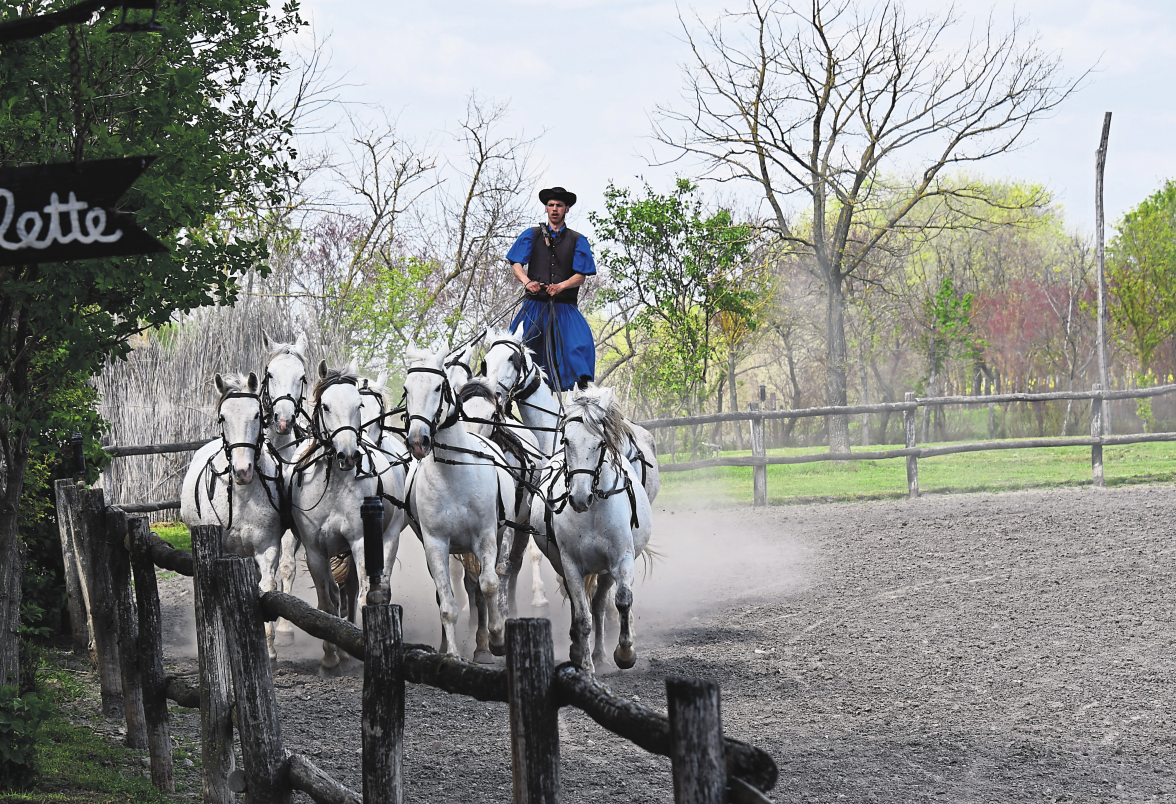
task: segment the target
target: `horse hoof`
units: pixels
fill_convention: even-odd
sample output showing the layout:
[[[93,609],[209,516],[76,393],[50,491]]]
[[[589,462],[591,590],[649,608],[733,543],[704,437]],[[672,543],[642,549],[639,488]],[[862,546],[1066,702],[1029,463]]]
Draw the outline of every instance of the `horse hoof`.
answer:
[[[473,659],[474,663],[481,664],[494,664],[494,655],[491,653],[480,649],[474,651]]]
[[[295,636],[293,630],[285,631],[280,630],[275,633],[274,641],[276,645],[287,647],[295,644]]]
[[[531,605],[533,610],[543,610],[545,613],[549,607],[549,600],[544,596],[537,596],[532,598]]]
[[[615,650],[613,656],[615,663],[619,669],[630,669],[636,664],[636,651],[631,648],[627,651],[623,651],[619,645]]]
[[[504,641],[500,644],[496,644],[491,640],[490,646],[490,650],[493,655],[498,657],[505,656],[506,650]]]
[[[323,664],[320,664],[319,673],[320,677],[327,678],[338,678],[342,676],[342,666],[337,662],[335,665],[329,667]]]
[[[511,569],[511,564],[508,562],[503,562],[496,564],[495,573],[501,577],[509,576]]]

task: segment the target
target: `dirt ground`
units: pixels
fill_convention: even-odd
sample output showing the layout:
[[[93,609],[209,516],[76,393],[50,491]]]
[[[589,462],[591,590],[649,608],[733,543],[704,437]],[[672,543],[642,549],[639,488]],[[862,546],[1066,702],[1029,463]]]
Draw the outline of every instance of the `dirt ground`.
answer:
[[[653,541],[661,555],[636,590],[638,667],[605,678],[615,692],[664,710],[666,675],[717,678],[722,687],[725,732],[766,749],[779,764],[780,780],[772,795],[779,802],[844,802],[1176,801],[1173,693],[1176,594],[1171,526],[1176,488],[1153,486],[1100,491],[1091,489],[925,497],[920,500],[695,511],[657,509]],[[505,705],[485,704],[410,684],[406,721],[407,799],[416,802],[510,801],[509,737]],[[360,789],[361,665],[335,680],[317,677],[319,645],[305,636],[279,659],[275,677],[287,747],[305,753],[351,788]],[[563,801],[673,801],[669,762],[612,736],[575,710],[560,713]],[[406,534],[392,582],[410,641],[438,643],[438,620],[418,543]],[[173,634],[167,660],[183,672],[194,670],[190,584],[173,577],[163,583],[165,618]],[[567,611],[548,577],[558,662],[566,658]],[[519,592],[524,616],[530,613],[528,568]]]

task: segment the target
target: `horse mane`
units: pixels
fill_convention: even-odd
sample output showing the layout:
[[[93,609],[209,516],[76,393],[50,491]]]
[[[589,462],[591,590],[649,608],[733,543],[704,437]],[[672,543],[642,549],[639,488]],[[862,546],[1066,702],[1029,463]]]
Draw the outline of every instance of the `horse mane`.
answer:
[[[375,379],[364,377],[357,379],[357,385],[361,390],[366,387],[367,390],[378,394],[385,407],[387,407],[389,401],[388,394],[388,389],[386,385],[381,385],[376,383]]]
[[[474,376],[468,380],[462,388],[459,394],[462,403],[474,398],[480,398],[489,401],[497,410],[497,396],[489,381],[485,377]]]
[[[412,366],[416,364],[434,361],[440,356],[443,365],[445,353],[432,351],[427,348],[412,347],[405,350],[405,361],[407,365]]]
[[[342,369],[338,369],[328,368],[325,377],[319,379],[314,388],[313,395],[313,403],[316,408],[320,404],[322,393],[331,386],[342,382],[348,384],[357,385],[358,381],[358,375],[353,373],[349,373]]]
[[[602,404],[603,388],[589,388],[572,396],[568,403],[566,417],[579,415],[591,432],[603,438],[607,447],[618,455],[624,455],[630,442],[634,437],[632,429],[625,418],[615,394],[613,394],[608,405]]]
[[[225,388],[223,392],[217,400],[216,409],[219,412],[221,406],[228,396],[234,393],[249,393],[248,388],[248,375],[243,373],[228,375],[220,375]]]

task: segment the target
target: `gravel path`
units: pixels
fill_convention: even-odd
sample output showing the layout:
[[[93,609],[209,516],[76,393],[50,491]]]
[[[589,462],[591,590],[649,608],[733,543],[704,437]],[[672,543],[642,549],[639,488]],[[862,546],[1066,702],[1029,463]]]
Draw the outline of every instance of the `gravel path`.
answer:
[[[1176,488],[1153,486],[1101,491],[1089,489],[925,497],[919,500],[700,511],[657,509],[654,540],[661,556],[636,591],[638,666],[605,679],[616,692],[665,710],[665,675],[708,677],[721,681],[726,734],[763,746],[777,759],[781,776],[772,797],[782,802],[1176,801],[1176,754],[1173,750],[1174,549],[1168,534]],[[408,799],[415,802],[510,801],[510,757],[506,709],[410,685],[406,720]],[[359,788],[360,666],[337,680],[317,677],[318,646],[306,638],[280,658],[275,675],[287,747],[305,753],[354,790]],[[564,801],[673,801],[669,762],[614,738],[576,711],[560,713]],[[392,588],[406,608],[406,639],[437,643],[437,615],[417,543],[406,534]],[[161,589],[172,638],[167,661],[192,669],[191,592],[175,577]],[[567,612],[550,584],[557,660],[566,658]]]

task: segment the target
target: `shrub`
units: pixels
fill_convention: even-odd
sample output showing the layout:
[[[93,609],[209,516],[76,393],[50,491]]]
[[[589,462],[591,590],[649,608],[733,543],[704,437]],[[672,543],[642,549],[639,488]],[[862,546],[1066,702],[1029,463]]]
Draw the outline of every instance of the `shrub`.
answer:
[[[51,703],[38,692],[28,692],[22,695],[15,686],[0,687],[0,790],[11,789],[24,789],[30,787],[37,778],[36,760],[38,744],[41,740],[41,727],[52,711]]]

